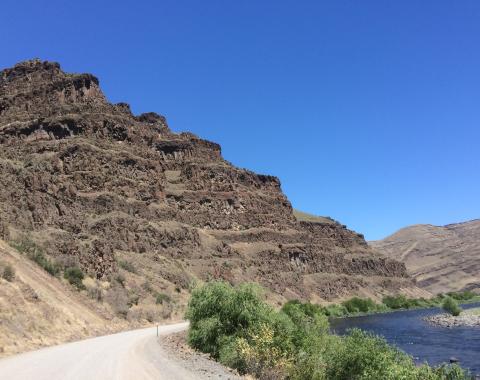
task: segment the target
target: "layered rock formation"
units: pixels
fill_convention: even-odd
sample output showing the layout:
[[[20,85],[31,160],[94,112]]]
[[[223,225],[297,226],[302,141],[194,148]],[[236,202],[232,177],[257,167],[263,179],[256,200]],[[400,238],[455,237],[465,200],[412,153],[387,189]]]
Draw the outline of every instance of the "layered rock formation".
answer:
[[[415,225],[404,228],[383,240],[371,242],[372,246],[387,256],[400,260],[405,263],[409,272],[417,280],[418,285],[433,293],[466,290],[475,290],[480,291],[480,220],[473,220],[467,222],[443,226],[423,225]]]
[[[221,278],[232,282],[257,281],[272,291],[271,295],[279,299],[294,297],[313,300],[332,300],[354,294],[368,294],[414,289],[403,264],[375,253],[368,246],[362,236],[329,219],[298,221],[276,178],[236,168],[222,158],[220,146],[189,133],[172,133],[163,116],[153,113],[134,116],[127,104],[110,104],[100,89],[98,79],[89,74],[67,74],[55,63],[34,60],[21,63],[0,73],[0,234],[13,240],[28,236],[54,257],[75,257],[82,268],[98,278],[105,278],[117,270],[118,256],[135,262],[139,274],[166,289],[186,290],[193,281]]]

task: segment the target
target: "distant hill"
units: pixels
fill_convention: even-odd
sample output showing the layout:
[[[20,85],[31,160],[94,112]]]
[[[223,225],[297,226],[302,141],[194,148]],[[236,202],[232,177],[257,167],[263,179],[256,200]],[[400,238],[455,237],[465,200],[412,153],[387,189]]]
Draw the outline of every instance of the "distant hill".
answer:
[[[443,226],[423,225],[415,225],[404,228],[382,240],[370,242],[371,246],[387,256],[405,262],[408,271],[417,281],[419,286],[433,293],[462,290],[480,290],[480,219],[466,222]]]

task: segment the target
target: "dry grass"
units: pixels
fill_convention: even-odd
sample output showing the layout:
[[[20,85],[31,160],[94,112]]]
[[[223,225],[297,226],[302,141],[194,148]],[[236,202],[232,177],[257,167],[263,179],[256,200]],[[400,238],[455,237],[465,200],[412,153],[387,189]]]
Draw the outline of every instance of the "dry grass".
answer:
[[[475,315],[479,315],[480,317],[480,307],[476,308],[474,308],[466,310],[464,310],[463,314]]]
[[[318,216],[307,213],[297,210],[294,209],[293,212],[294,215],[298,222],[299,221],[311,222],[320,223],[335,223],[335,221],[330,218],[326,217]]]
[[[11,265],[15,270],[15,280],[10,282],[0,278],[0,342],[0,356],[4,356],[34,349],[41,347],[121,330],[129,327],[127,321],[115,318],[100,304],[79,293],[59,278],[52,277],[35,263],[27,259],[0,240],[0,260],[7,265]]]

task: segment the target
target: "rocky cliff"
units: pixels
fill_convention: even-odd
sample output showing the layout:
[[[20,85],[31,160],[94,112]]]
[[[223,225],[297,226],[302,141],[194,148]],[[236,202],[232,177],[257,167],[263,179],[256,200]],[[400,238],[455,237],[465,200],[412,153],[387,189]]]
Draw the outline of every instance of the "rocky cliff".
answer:
[[[297,220],[277,178],[234,167],[222,158],[220,146],[189,133],[172,133],[164,117],[154,113],[133,115],[128,104],[110,104],[99,87],[99,80],[91,74],[69,74],[62,71],[59,64],[33,60],[20,63],[0,73],[0,238],[16,241],[30,239],[57,260],[74,259],[83,270],[98,279],[107,279],[119,270],[119,262],[127,262],[136,267],[130,281],[146,279],[158,289],[184,294],[192,282],[218,278],[233,282],[256,281],[268,288],[275,299],[297,298],[315,300],[333,300],[355,294],[372,294],[415,289],[403,263],[377,254],[370,249],[362,236],[329,219],[302,221]]]
[[[473,220],[467,222],[443,226],[423,225],[415,225],[404,228],[383,240],[371,242],[372,246],[380,252],[405,263],[409,272],[417,281],[419,286],[433,293],[466,290],[480,290],[480,220]]]

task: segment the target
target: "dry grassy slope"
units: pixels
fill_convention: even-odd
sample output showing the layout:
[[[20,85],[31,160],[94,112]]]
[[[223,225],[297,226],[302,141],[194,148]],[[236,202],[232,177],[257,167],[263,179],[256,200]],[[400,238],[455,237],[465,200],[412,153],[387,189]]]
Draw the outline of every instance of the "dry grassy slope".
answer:
[[[383,240],[370,242],[371,246],[390,257],[405,262],[408,271],[417,281],[419,286],[433,293],[462,290],[463,289],[480,290],[480,220],[473,220],[464,223],[452,224],[444,226],[422,225],[416,225],[404,228]]]
[[[51,275],[10,247],[4,242],[0,240],[0,268],[8,264],[12,266],[16,273],[15,278],[11,283],[0,277],[0,356],[12,354],[50,345],[119,330],[128,327],[127,321],[112,317],[112,312],[75,291],[71,287]]]
[[[297,221],[302,222],[307,222],[328,223],[335,223],[335,221],[329,217],[318,216],[316,215],[311,214],[295,209],[293,209],[293,214],[297,220]]]

